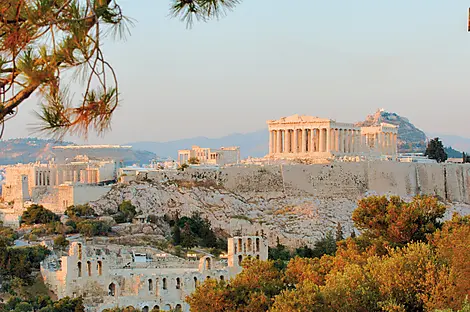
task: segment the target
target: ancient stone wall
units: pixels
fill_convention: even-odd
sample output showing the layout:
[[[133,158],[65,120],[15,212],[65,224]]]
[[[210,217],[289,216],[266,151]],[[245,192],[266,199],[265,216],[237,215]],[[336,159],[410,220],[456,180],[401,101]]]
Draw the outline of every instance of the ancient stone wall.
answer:
[[[160,181],[177,180],[200,181],[213,181],[221,185],[226,189],[238,194],[255,193],[281,193],[285,196],[310,195],[329,198],[353,198],[361,197],[367,193],[382,194],[391,194],[403,197],[408,197],[420,194],[436,195],[449,202],[458,202],[470,204],[470,165],[456,164],[421,164],[415,163],[379,162],[339,163],[307,165],[280,165],[258,166],[230,167],[218,170],[209,170],[187,169],[183,172],[156,172],[145,178]]]
[[[449,215],[454,211],[465,214],[470,212],[470,165],[452,164],[428,164],[381,162],[360,162],[305,165],[238,166],[215,170],[187,169],[183,172],[179,171],[164,171],[138,176],[138,181],[117,185],[107,194],[99,200],[91,203],[98,213],[114,212],[123,200],[130,200],[141,214],[158,216],[179,214],[188,216],[197,211],[209,219],[215,228],[221,228],[234,235],[252,235],[257,232],[265,234],[271,245],[276,243],[278,236],[282,243],[294,246],[305,244],[312,244],[339,223],[343,226],[344,233],[349,234],[353,226],[351,218],[352,213],[357,206],[357,201],[367,195],[397,195],[407,199],[417,194],[437,195],[450,206]]]

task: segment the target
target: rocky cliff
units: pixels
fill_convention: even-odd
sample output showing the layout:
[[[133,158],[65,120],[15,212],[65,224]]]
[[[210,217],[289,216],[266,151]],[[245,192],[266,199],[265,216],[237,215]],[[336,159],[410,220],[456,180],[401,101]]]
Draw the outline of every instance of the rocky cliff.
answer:
[[[362,122],[357,123],[358,126],[371,126],[378,125],[383,122],[399,126],[398,133],[398,146],[399,152],[423,152],[426,148],[426,134],[421,130],[416,127],[406,118],[398,115],[398,114],[389,112],[382,110],[378,110],[377,112],[371,115],[367,116],[366,120]]]
[[[234,233],[239,231],[249,233],[264,232],[273,244],[278,236],[283,243],[294,246],[313,243],[327,231],[334,228],[338,222],[342,224],[346,234],[352,230],[351,213],[356,207],[357,200],[369,194],[393,194],[408,198],[417,194],[430,194],[438,196],[452,207],[451,211],[459,210],[465,213],[470,211],[470,165],[450,165],[376,162],[374,163],[341,163],[326,165],[287,165],[279,166],[228,168],[215,171],[190,169],[183,172],[167,173],[163,172],[150,176],[141,177],[141,181],[133,182],[129,185],[117,185],[106,196],[92,204],[97,211],[103,214],[115,212],[118,204],[124,200],[131,200],[140,213],[160,216],[177,212],[181,215],[188,215],[197,210],[210,219],[213,225]]]

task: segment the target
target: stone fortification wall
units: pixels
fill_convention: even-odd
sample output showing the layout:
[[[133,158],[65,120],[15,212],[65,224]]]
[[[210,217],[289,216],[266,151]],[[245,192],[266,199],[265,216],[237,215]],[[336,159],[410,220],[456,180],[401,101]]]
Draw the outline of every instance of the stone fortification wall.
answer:
[[[470,165],[448,164],[429,164],[378,162],[361,162],[357,163],[342,163],[303,165],[238,166],[217,170],[187,169],[183,172],[179,171],[162,171],[147,173],[137,177],[137,181],[115,186],[111,191],[99,200],[91,203],[99,214],[116,211],[119,204],[124,200],[130,200],[141,214],[162,216],[168,214],[190,215],[197,211],[210,220],[214,227],[225,229],[233,235],[263,233],[267,236],[270,244],[275,244],[278,236],[283,243],[295,246],[306,244],[311,245],[329,230],[334,229],[338,221],[343,227],[344,233],[349,234],[352,229],[351,213],[356,208],[358,200],[367,195],[398,195],[404,198],[409,198],[417,194],[437,195],[451,206],[450,211],[458,211],[465,214],[470,212]]]
[[[470,204],[470,165],[454,164],[429,164],[386,162],[362,162],[358,163],[341,163],[306,165],[279,165],[257,166],[231,167],[215,170],[187,169],[183,172],[171,172],[165,171],[152,173],[144,178],[160,181],[177,180],[212,181],[222,185],[226,189],[238,194],[276,193],[285,196],[311,195],[324,198],[343,198],[354,199],[368,194],[389,194],[408,197],[420,194],[436,195],[446,201]]]

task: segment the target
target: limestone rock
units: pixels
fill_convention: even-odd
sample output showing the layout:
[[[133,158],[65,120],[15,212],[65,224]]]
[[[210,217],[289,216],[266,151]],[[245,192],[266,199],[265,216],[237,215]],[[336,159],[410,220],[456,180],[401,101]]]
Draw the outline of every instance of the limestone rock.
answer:
[[[128,185],[117,185],[106,195],[97,201],[90,203],[97,213],[102,214],[112,211],[124,200],[130,200],[140,214],[162,218],[165,214],[170,215],[190,216],[194,212],[199,212],[211,221],[213,228],[220,228],[231,234],[251,234],[262,233],[268,237],[270,244],[275,244],[278,236],[281,242],[294,246],[306,244],[311,245],[320,238],[329,230],[334,230],[337,223],[341,223],[344,233],[350,233],[352,228],[351,214],[357,205],[357,200],[368,195],[398,195],[406,199],[418,194],[436,195],[463,213],[470,211],[470,165],[454,165],[381,162],[363,163],[336,163],[325,165],[298,165],[233,167],[217,170],[187,170],[183,172],[159,172],[149,177],[149,181],[132,182]],[[129,233],[142,233],[147,225],[119,225],[119,230]],[[167,224],[155,224],[152,228],[161,235],[170,232]]]

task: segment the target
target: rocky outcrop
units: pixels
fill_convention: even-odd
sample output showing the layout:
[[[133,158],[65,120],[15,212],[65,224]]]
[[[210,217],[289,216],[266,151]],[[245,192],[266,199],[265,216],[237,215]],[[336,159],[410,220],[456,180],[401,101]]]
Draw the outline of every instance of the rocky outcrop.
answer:
[[[406,118],[398,115],[398,114],[385,111],[386,110],[378,110],[377,112],[371,115],[367,116],[366,120],[362,122],[359,122],[355,125],[360,126],[375,126],[381,123],[387,123],[399,126],[398,131],[398,146],[399,152],[423,152],[426,148],[426,134],[421,130],[416,127]]]
[[[345,233],[350,233],[352,228],[351,215],[359,199],[370,194],[398,195],[407,199],[417,194],[436,195],[462,213],[468,213],[470,202],[470,165],[397,163],[387,162],[335,163],[327,165],[295,165],[231,167],[219,170],[206,170],[188,169],[184,172],[159,172],[146,177],[146,181],[137,181],[127,185],[117,185],[104,197],[92,204],[96,211],[102,214],[114,213],[117,209],[118,204],[124,200],[131,200],[141,214],[161,216],[168,214],[190,215],[195,211],[200,212],[211,220],[214,227],[219,227],[228,231],[250,234],[257,232],[266,234],[272,244],[278,236],[282,242],[294,246],[313,243],[327,231],[334,228],[338,222],[342,224]]]

